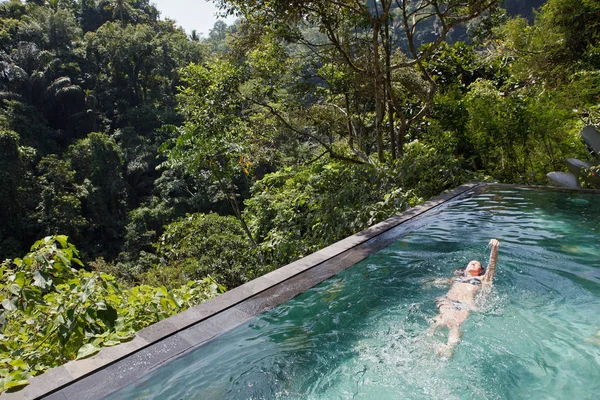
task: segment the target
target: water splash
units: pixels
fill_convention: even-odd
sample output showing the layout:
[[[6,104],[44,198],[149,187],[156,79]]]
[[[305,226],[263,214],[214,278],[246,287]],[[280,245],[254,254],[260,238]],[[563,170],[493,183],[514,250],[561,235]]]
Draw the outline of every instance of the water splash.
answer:
[[[158,370],[141,381],[109,397],[117,399],[153,398],[160,399],[204,398],[225,399],[418,399],[592,398],[600,391],[600,347],[598,343],[598,311],[600,307],[600,248],[597,237],[600,225],[600,203],[589,195],[580,196],[589,204],[574,203],[563,193],[524,190],[503,190],[462,200],[419,222],[414,230],[392,245],[324,283]],[[443,331],[427,337],[426,332],[436,313],[435,298],[445,294],[449,288],[423,285],[430,278],[449,278],[454,268],[465,265],[471,259],[487,260],[486,244],[491,236],[501,240],[500,257],[495,285],[476,297],[476,307],[462,327],[462,339],[451,358],[437,357],[435,349],[447,339]]]

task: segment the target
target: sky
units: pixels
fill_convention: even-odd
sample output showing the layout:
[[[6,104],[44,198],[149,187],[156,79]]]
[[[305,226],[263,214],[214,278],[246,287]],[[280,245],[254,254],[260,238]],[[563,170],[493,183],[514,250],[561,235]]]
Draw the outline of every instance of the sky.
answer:
[[[174,20],[189,33],[194,29],[202,36],[207,37],[210,30],[217,20],[216,13],[219,11],[213,3],[203,0],[151,0],[161,13],[161,19],[169,18]],[[234,22],[235,18],[231,17],[224,21],[229,25]]]

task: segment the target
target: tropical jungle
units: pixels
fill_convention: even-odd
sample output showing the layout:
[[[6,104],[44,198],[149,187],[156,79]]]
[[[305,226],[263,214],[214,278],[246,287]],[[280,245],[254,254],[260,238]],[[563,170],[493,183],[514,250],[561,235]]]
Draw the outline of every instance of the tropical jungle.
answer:
[[[104,347],[130,340],[137,330],[307,255],[463,183],[476,180],[546,186],[550,171],[566,171],[566,159],[592,160],[580,133],[585,126],[600,126],[600,2],[593,0],[341,0],[337,1],[215,0],[223,16],[236,16],[234,25],[217,22],[206,37],[184,31],[175,21],[164,19],[150,0],[12,0],[0,2],[0,261],[0,391],[22,388],[31,377],[73,359],[91,356]],[[590,188],[600,172],[598,156],[582,168],[579,184]]]

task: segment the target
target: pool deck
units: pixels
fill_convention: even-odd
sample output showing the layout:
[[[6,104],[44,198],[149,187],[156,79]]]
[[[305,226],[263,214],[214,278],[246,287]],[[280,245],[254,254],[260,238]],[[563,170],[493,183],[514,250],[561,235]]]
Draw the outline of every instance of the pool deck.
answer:
[[[32,379],[30,385],[17,392],[1,394],[0,400],[26,399],[81,400],[100,399],[140,378],[165,363],[248,321],[252,318],[290,299],[353,265],[390,244],[403,234],[402,230],[394,229],[451,200],[467,196],[475,190],[490,185],[478,183],[468,183],[446,192],[424,203],[305,257],[214,298],[139,331],[133,340],[116,346],[103,348],[98,354],[87,359],[72,361],[48,371]],[[535,189],[540,187],[493,184],[497,186],[511,188],[519,187]],[[553,188],[560,191],[581,192],[567,189]],[[393,228],[394,232],[387,235]]]

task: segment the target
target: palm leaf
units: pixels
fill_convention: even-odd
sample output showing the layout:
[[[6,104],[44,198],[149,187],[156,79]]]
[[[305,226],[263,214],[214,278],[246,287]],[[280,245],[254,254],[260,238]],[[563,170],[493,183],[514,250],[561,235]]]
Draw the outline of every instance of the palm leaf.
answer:
[[[54,58],[47,63],[45,69],[44,68],[44,73],[47,77],[51,77],[53,75],[61,68],[62,64],[62,60],[58,58]]]
[[[24,98],[20,94],[13,92],[7,91],[4,91],[0,92],[0,100],[14,100],[22,102],[24,102]]]
[[[79,100],[84,101],[85,96],[83,90],[79,86],[75,85],[71,85],[69,86],[63,87],[57,90],[55,94],[56,99],[61,101],[67,99],[65,98],[75,99]]]
[[[52,83],[48,88],[47,90],[50,95],[56,95],[59,90],[65,87],[67,87],[72,85],[71,79],[68,77],[61,77],[52,82]]]
[[[41,64],[46,65],[51,64],[54,60],[58,60],[53,52],[46,50],[44,50],[39,53],[38,57],[40,61]]]

